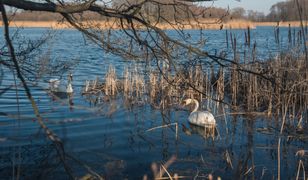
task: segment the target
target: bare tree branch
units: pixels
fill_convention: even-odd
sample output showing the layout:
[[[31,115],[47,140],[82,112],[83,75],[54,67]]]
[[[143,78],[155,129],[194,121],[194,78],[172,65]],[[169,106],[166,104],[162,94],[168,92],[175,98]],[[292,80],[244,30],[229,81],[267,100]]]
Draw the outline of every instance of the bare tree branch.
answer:
[[[74,5],[75,4],[66,5],[68,6],[58,5],[56,4],[51,2],[47,3],[40,3],[31,1],[21,0],[2,0],[2,3],[9,6],[15,7],[19,9],[29,10],[34,11],[45,11],[49,12],[68,13],[76,13],[85,11],[89,9],[90,7],[96,0],[90,0],[80,4]]]

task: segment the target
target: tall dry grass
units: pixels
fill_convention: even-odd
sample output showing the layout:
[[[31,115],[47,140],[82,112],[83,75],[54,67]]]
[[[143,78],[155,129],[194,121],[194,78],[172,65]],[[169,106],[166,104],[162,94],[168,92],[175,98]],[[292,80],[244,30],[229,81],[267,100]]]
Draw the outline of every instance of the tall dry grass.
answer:
[[[244,56],[240,56],[237,49],[238,44],[236,38],[230,33],[226,32],[226,39],[230,39],[230,46],[233,50],[234,64],[224,67],[216,67],[198,63],[188,64],[179,67],[176,71],[170,69],[167,64],[163,62],[159,64],[159,68],[152,67],[149,69],[143,69],[137,66],[125,67],[123,77],[117,78],[117,74],[114,67],[110,66],[104,81],[99,84],[95,81],[88,81],[86,84],[87,93],[98,92],[102,96],[112,96],[123,95],[124,99],[129,100],[129,105],[140,104],[151,104],[154,108],[165,109],[180,104],[183,98],[193,98],[199,100],[206,108],[216,112],[220,104],[228,105],[232,110],[241,111],[248,113],[256,113],[266,115],[270,117],[284,117],[290,120],[290,123],[297,124],[300,118],[307,117],[308,101],[308,78],[307,63],[303,54],[298,47],[301,43],[300,33],[289,30],[289,49],[265,61],[258,61],[256,54],[256,45],[250,43],[250,29],[247,28],[245,44],[249,49],[244,52]]]
[[[228,104],[234,109],[240,109],[249,112],[261,112],[269,116],[274,115],[282,115],[282,112],[288,111],[287,115],[293,119],[304,113],[308,106],[308,73],[305,64],[304,58],[300,57],[296,58],[289,54],[285,54],[274,58],[262,63],[245,64],[240,67],[249,72],[240,72],[238,67],[232,66],[223,68],[221,67],[217,72],[213,72],[213,68],[204,67],[200,65],[182,69],[175,73],[170,73],[163,69],[163,74],[152,69],[148,73],[144,73],[136,67],[130,68],[126,67],[122,78],[117,79],[115,68],[110,66],[103,82],[93,81],[87,81],[86,84],[87,93],[91,93],[101,91],[103,96],[114,96],[122,94],[125,99],[130,99],[132,104],[137,103],[149,103],[156,108],[167,108],[179,104],[184,97],[198,99],[199,101],[210,100],[206,102],[213,102],[212,99],[217,100],[216,104],[218,108],[219,103],[224,102]]]

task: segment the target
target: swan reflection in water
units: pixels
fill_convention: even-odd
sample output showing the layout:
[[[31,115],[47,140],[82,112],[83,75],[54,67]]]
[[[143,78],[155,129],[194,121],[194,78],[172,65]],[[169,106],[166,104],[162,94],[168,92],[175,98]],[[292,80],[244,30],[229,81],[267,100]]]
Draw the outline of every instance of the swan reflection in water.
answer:
[[[182,129],[185,134],[191,136],[189,135],[195,134],[200,136],[204,138],[210,138],[215,139],[219,134],[216,127],[205,127],[199,126],[189,123],[189,128],[182,124]]]

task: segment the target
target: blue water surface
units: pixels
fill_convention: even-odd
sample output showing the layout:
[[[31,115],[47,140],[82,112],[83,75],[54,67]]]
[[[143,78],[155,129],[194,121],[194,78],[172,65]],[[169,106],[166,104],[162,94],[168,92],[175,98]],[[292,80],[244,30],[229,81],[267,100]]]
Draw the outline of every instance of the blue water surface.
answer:
[[[74,94],[70,102],[66,99],[55,99],[47,92],[48,78],[59,78],[59,76],[47,75],[36,84],[30,85],[31,91],[46,125],[52,130],[63,140],[66,153],[76,158],[79,163],[69,158],[68,163],[71,167],[74,175],[80,177],[85,176],[88,172],[83,164],[85,164],[93,170],[108,179],[141,179],[145,174],[152,179],[151,163],[163,164],[174,155],[176,159],[168,169],[171,174],[177,173],[190,179],[198,176],[203,179],[210,173],[223,179],[240,179],[244,177],[260,179],[271,179],[277,177],[277,146],[280,123],[274,120],[227,115],[226,119],[220,114],[216,114],[220,138],[213,140],[209,138],[205,139],[200,134],[196,133],[189,136],[182,131],[182,125],[189,127],[187,120],[189,113],[183,109],[166,111],[164,117],[159,109],[153,109],[150,105],[136,106],[128,110],[121,101],[113,100],[104,102],[97,106],[90,103],[81,94],[83,86],[86,80],[92,80],[97,77],[104,78],[110,64],[114,66],[119,75],[123,74],[124,65],[129,66],[130,62],[106,52],[86,39],[81,33],[73,29],[53,30],[42,28],[26,28],[19,30],[20,38],[37,40],[51,31],[53,38],[42,46],[41,55],[48,54],[51,59],[73,62],[74,66],[70,71],[74,77],[73,82]],[[18,85],[17,92],[14,87],[0,95],[0,177],[6,179],[12,179],[18,171],[23,179],[67,179],[68,177],[63,168],[54,147],[46,137],[39,125],[34,115],[33,109],[21,85]],[[251,30],[252,44],[256,42],[258,57],[262,60],[272,57],[281,49],[288,47],[287,38],[288,28],[280,28],[282,45],[276,45],[273,27],[258,27]],[[295,178],[299,158],[295,155],[298,150],[308,148],[307,143],[301,140],[288,140],[284,137],[282,141],[281,170],[283,179]],[[207,39],[204,49],[214,54],[218,51],[226,51],[232,55],[232,47],[227,47],[225,30],[205,30]],[[14,84],[16,78],[11,71],[0,66],[3,73],[0,90]],[[237,39],[239,52],[243,53],[245,49],[245,30],[227,30]],[[174,122],[179,123],[179,134],[177,139],[175,135],[175,126],[147,131],[148,129]],[[198,31],[191,30],[186,32],[192,34],[192,38],[198,39]],[[111,103],[115,110],[110,114]],[[265,132],[259,130],[264,128],[271,129]],[[1,39],[3,39],[3,29],[1,29]],[[66,81],[66,73],[61,80]],[[229,155],[231,162],[226,160]],[[1,42],[1,48],[6,43]],[[12,35],[16,29],[12,28]],[[171,30],[167,33],[173,34]]]

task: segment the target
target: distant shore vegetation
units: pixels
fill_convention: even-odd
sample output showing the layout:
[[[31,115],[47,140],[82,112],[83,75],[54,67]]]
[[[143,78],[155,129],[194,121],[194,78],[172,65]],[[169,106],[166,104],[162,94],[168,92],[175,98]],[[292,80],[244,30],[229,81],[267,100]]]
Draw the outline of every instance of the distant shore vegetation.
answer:
[[[221,8],[201,6],[200,4],[194,4],[192,3],[188,6],[173,8],[172,6],[163,5],[158,8],[157,6],[144,6],[138,11],[143,11],[142,14],[145,14],[150,22],[157,27],[163,29],[173,29],[172,23],[175,27],[178,23],[185,29],[244,29],[248,27],[253,28],[260,26],[300,26],[300,19],[293,1],[289,0],[282,2],[278,2],[271,7],[268,15],[264,14],[264,13],[251,10],[246,10],[242,8],[225,9]],[[11,8],[11,26],[20,27],[49,27],[62,29],[63,28],[72,28],[69,24],[64,22],[60,14],[45,12],[34,12],[21,10],[17,11]],[[121,28],[121,22],[114,19],[91,12],[82,12],[84,13],[77,14],[76,12],[75,17],[85,23],[96,23],[100,28],[113,29],[117,29]],[[115,0],[112,4],[112,8],[116,8],[120,11],[126,7],[126,3],[130,3],[129,5],[139,2],[136,0],[130,0],[126,1],[120,0]],[[302,5],[308,6],[307,0],[300,0]],[[190,15],[189,12],[194,12],[194,15]],[[189,7],[191,11],[185,10]],[[141,12],[131,12],[137,14]],[[303,9],[307,9],[308,7],[303,7]],[[187,22],[178,22],[182,20]],[[156,17],[159,13],[160,17]]]
[[[245,29],[249,28],[253,29],[259,26],[270,26],[289,27],[287,26],[296,27],[300,27],[301,23],[300,21],[270,22],[255,22],[244,20],[239,19],[233,20],[226,22],[221,22],[216,19],[203,19],[201,24],[192,23],[184,25],[181,25],[181,29],[207,29],[211,30],[228,29]],[[66,22],[58,21],[12,21],[10,25],[12,27],[18,27],[41,28],[65,29],[68,29],[74,28]],[[108,21],[91,21],[92,26],[93,24],[101,29],[121,29],[122,27],[118,21],[114,20],[110,20]],[[154,25],[161,29],[167,30],[174,29],[174,26],[167,23],[160,23]],[[146,28],[141,25],[140,24],[139,29]],[[90,22],[86,21],[83,23],[86,24]],[[2,22],[0,22],[0,26],[2,26]],[[308,22],[303,22],[307,24]]]

